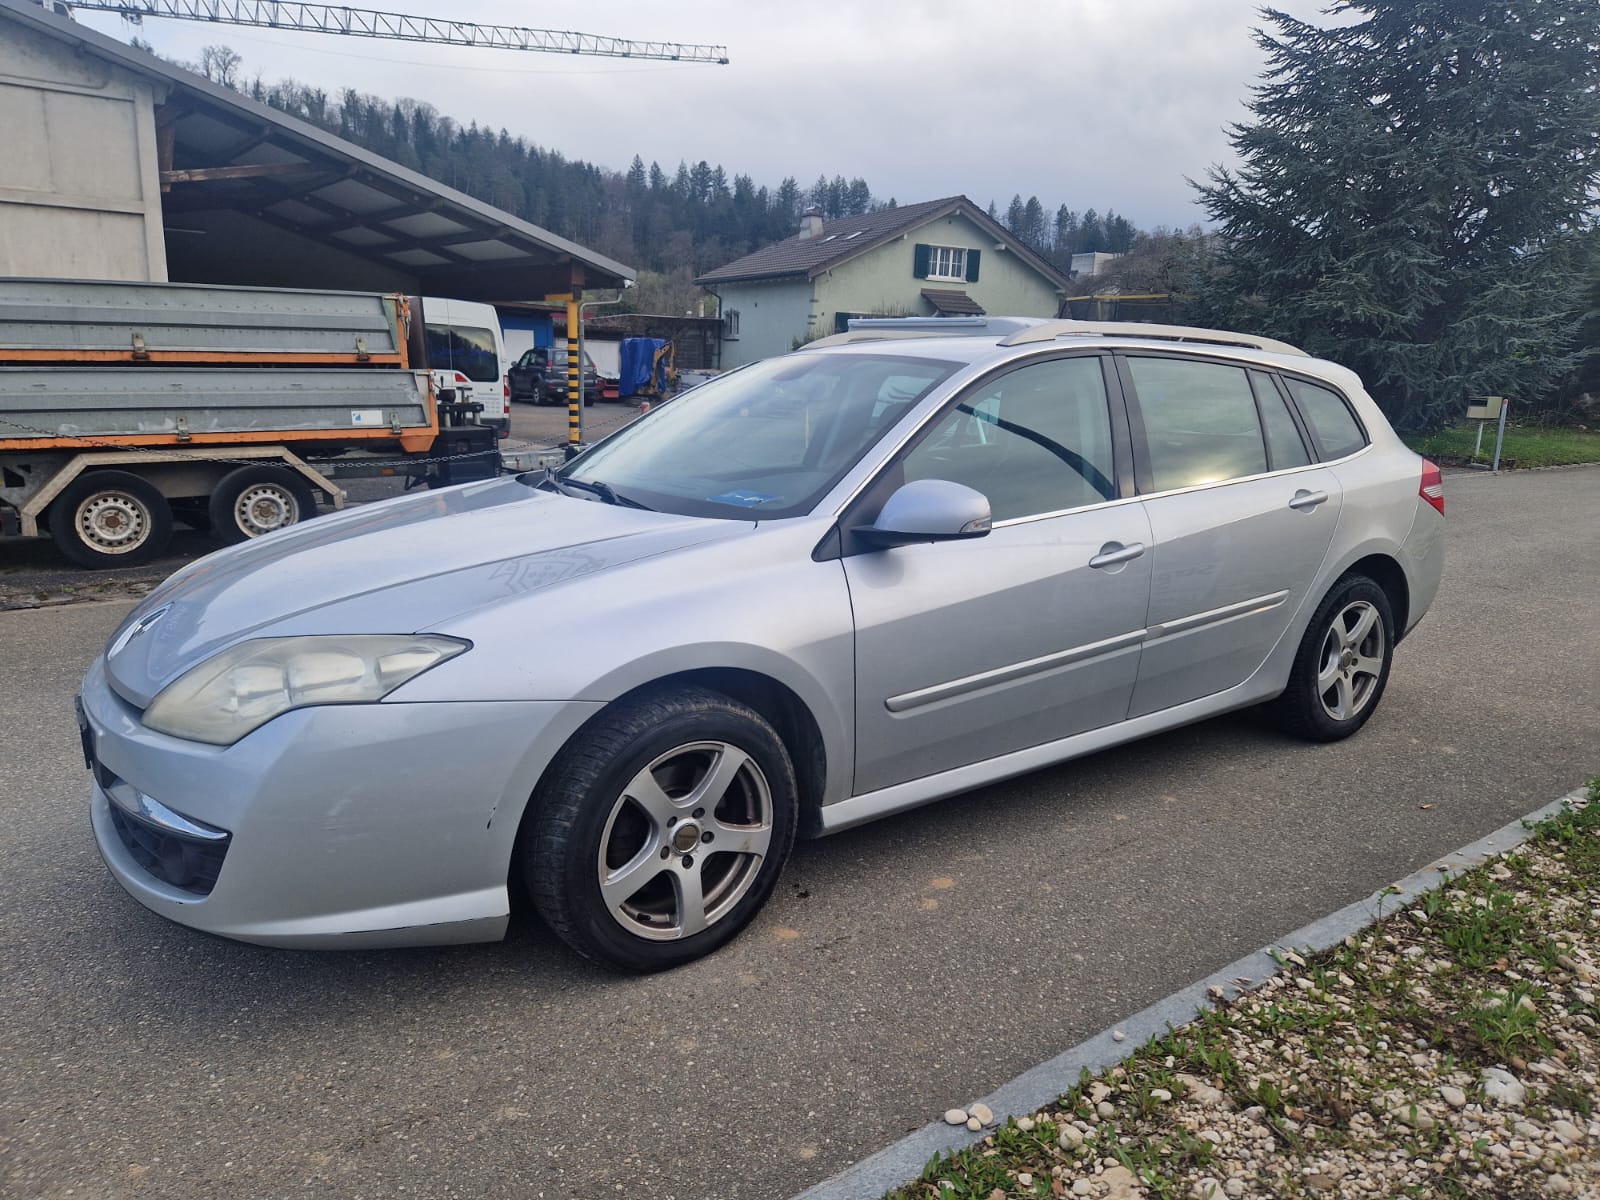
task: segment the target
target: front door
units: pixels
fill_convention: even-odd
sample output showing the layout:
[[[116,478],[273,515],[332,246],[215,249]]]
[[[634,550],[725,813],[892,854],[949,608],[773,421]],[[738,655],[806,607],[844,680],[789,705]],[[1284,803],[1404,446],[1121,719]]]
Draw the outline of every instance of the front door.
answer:
[[[1120,498],[1103,356],[1090,354],[1037,361],[976,385],[929,424],[874,490],[881,500],[899,483],[926,478],[949,479],[972,487],[989,497],[995,528],[983,538],[847,553],[844,562],[856,625],[857,738],[855,793],[869,792],[1123,720],[1135,682],[1150,579],[1150,528],[1140,503]]]

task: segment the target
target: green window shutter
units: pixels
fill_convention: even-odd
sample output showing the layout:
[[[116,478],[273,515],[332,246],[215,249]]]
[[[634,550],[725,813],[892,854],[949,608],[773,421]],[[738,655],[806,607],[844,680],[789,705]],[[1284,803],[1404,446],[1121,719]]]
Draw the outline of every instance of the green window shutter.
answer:
[[[975,283],[979,280],[980,258],[980,251],[976,249],[967,249],[966,254],[966,267],[965,278],[967,283]]]
[[[915,278],[926,279],[929,274],[931,247],[926,244],[914,244],[914,257],[913,274]]]

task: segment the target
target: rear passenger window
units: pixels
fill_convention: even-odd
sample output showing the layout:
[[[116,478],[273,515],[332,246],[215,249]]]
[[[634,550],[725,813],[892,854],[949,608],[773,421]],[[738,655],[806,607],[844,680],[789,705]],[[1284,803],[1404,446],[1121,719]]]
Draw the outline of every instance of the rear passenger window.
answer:
[[[1251,387],[1244,369],[1220,364],[1176,359],[1128,357],[1127,362],[1134,384],[1143,424],[1153,491],[1160,492],[1264,473],[1268,469],[1265,446]]]
[[[1249,375],[1255,389],[1269,452],[1270,466],[1273,471],[1309,465],[1310,458],[1301,435],[1281,394],[1269,376],[1253,371]]]
[[[1063,511],[1112,499],[1115,493],[1111,430],[1102,368],[1097,357],[1075,357],[1046,361],[1017,369],[971,393],[932,425],[928,435],[905,457],[905,481],[930,478],[949,480],[971,487],[988,497],[994,521]]]
[[[1361,429],[1342,397],[1332,390],[1289,377],[1285,377],[1286,384],[1320,445],[1323,459],[1336,459],[1356,452],[1367,444]]]

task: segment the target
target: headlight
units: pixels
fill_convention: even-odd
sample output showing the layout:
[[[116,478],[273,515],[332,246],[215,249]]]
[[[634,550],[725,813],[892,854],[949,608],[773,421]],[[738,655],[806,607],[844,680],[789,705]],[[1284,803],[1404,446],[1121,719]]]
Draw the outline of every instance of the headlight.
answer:
[[[160,692],[142,716],[145,726],[180,738],[229,746],[256,728],[284,712],[305,706],[376,702],[412,678],[468,649],[471,644],[454,638],[429,635],[354,635],[270,638],[244,642],[190,669]]]

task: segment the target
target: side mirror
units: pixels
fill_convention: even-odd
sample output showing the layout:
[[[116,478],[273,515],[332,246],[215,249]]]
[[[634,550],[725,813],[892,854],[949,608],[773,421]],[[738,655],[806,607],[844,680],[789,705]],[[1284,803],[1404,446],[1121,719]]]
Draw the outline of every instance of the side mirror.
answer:
[[[989,533],[992,527],[991,510],[987,498],[972,488],[947,480],[928,479],[908,482],[891,494],[873,525],[856,527],[851,531],[872,544],[883,547],[981,537]]]

